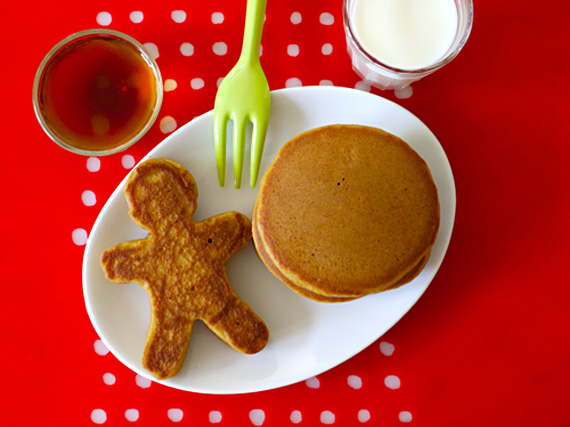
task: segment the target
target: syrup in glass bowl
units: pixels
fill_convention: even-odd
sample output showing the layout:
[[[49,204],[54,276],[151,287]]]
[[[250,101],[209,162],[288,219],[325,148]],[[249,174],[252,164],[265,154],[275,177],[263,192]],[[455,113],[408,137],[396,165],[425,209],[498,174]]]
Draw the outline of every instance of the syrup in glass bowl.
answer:
[[[111,30],[96,29],[83,31],[72,35],[58,43],[46,56],[38,69],[34,83],[34,106],[37,117],[44,130],[56,143],[74,153],[101,156],[123,151],[141,138],[153,124],[158,114],[162,101],[162,79],[157,65],[141,44],[126,34]]]

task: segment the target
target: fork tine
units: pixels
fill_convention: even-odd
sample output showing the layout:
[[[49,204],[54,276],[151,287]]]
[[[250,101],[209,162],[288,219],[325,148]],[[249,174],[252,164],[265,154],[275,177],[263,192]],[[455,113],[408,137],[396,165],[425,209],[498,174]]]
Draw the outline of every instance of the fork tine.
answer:
[[[265,142],[268,124],[265,120],[254,120],[252,140],[250,173],[250,187],[255,188],[258,178],[261,160]]]
[[[217,171],[219,184],[222,188],[225,183],[226,157],[227,126],[229,119],[227,115],[214,111],[214,134],[215,148]]]
[[[233,143],[234,159],[234,174],[235,188],[238,189],[241,187],[241,183],[244,160],[246,133],[246,127],[247,123],[245,118],[239,118],[233,117],[234,127],[234,139]]]

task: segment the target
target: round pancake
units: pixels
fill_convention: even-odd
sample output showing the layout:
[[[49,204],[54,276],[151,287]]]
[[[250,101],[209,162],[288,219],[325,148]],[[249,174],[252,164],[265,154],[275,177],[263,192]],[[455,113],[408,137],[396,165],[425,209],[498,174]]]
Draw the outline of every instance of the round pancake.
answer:
[[[409,145],[394,135],[375,128],[352,125],[332,125],[311,130],[292,139],[283,146],[261,181],[253,216],[254,240],[256,247],[262,247],[266,255],[265,264],[301,290],[327,297],[349,299],[388,289],[421,263],[435,241],[439,225],[439,205],[436,187],[426,163]]]

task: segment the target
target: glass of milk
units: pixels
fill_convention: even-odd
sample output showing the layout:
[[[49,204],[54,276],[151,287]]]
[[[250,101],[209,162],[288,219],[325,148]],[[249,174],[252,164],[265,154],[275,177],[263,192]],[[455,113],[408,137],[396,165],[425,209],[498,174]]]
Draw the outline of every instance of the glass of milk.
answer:
[[[471,30],[473,17],[473,7],[472,0],[344,0],[343,9],[344,25],[348,49],[354,71],[366,82],[381,89],[402,89],[414,82],[446,65],[457,55],[467,41]]]

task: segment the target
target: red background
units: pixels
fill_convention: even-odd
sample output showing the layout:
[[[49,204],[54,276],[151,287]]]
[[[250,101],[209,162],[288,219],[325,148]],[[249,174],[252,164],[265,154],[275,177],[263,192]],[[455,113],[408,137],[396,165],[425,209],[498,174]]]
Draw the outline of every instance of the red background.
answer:
[[[42,58],[58,40],[76,31],[97,26],[97,13],[107,10],[113,18],[110,28],[126,32],[142,42],[154,42],[160,50],[158,62],[164,78],[177,80],[178,89],[166,93],[160,117],[172,116],[180,126],[213,107],[217,79],[225,75],[238,58],[246,1],[102,1],[81,3],[64,0],[53,3],[8,2],[1,13],[2,67],[2,159],[0,168],[2,297],[0,301],[1,360],[0,417],[3,425],[92,425],[91,411],[103,408],[107,417],[105,425],[169,425],[168,408],[180,408],[185,415],[180,424],[206,426],[210,410],[222,413],[221,425],[253,425],[248,416],[252,409],[264,410],[266,426],[292,425],[290,412],[300,410],[303,425],[320,425],[323,411],[333,412],[336,426],[359,425],[357,411],[367,409],[371,417],[365,425],[400,426],[399,412],[410,411],[413,425],[438,426],[570,426],[568,385],[570,381],[568,326],[570,299],[568,264],[570,189],[568,174],[570,135],[567,116],[569,95],[568,2],[560,0],[543,3],[508,0],[497,2],[475,0],[474,28],[466,47],[449,66],[413,85],[413,96],[400,100],[392,92],[372,91],[409,109],[433,131],[448,155],[457,183],[457,217],[447,257],[427,292],[406,316],[383,337],[355,357],[318,377],[320,388],[312,389],[304,382],[272,391],[234,396],[210,396],[174,390],[155,383],[145,390],[135,384],[135,374],[109,354],[102,356],[93,351],[97,337],[87,316],[82,295],[81,269],[84,246],[72,243],[71,232],[78,227],[89,231],[103,203],[128,171],[121,164],[122,154],[130,154],[137,161],[165,137],[157,122],[149,134],[125,153],[102,159],[99,173],[86,171],[86,158],[66,152],[50,141],[35,119],[31,99],[33,76]],[[340,0],[291,1],[268,1],[261,60],[272,90],[286,87],[289,78],[298,78],[303,85],[318,85],[323,78],[338,86],[361,87],[346,55]],[[87,207],[80,201],[84,189],[96,193],[97,204]],[[398,375],[401,388],[392,391],[383,384],[386,375]],[[213,55],[211,45],[222,40],[229,46],[226,56]],[[195,55],[183,58],[178,47],[186,40],[195,46]],[[181,24],[173,23],[170,12],[179,9],[187,11],[187,20]],[[384,356],[378,346],[384,341],[395,345],[394,355]],[[140,415],[136,423],[125,420],[124,411],[136,407]],[[321,25],[318,18],[323,11],[334,15],[334,25]],[[145,19],[138,25],[129,20],[129,12],[142,10]],[[362,388],[354,389],[346,383],[350,374],[362,378]],[[211,21],[212,12],[223,12],[224,22],[215,26]],[[196,91],[189,86],[192,78],[204,79],[204,87]],[[287,56],[288,44],[300,45],[298,57]],[[114,385],[106,385],[101,378],[107,372],[117,377]],[[325,43],[333,44],[333,54],[323,55],[319,49]],[[295,26],[289,18],[297,10],[303,21]]]

